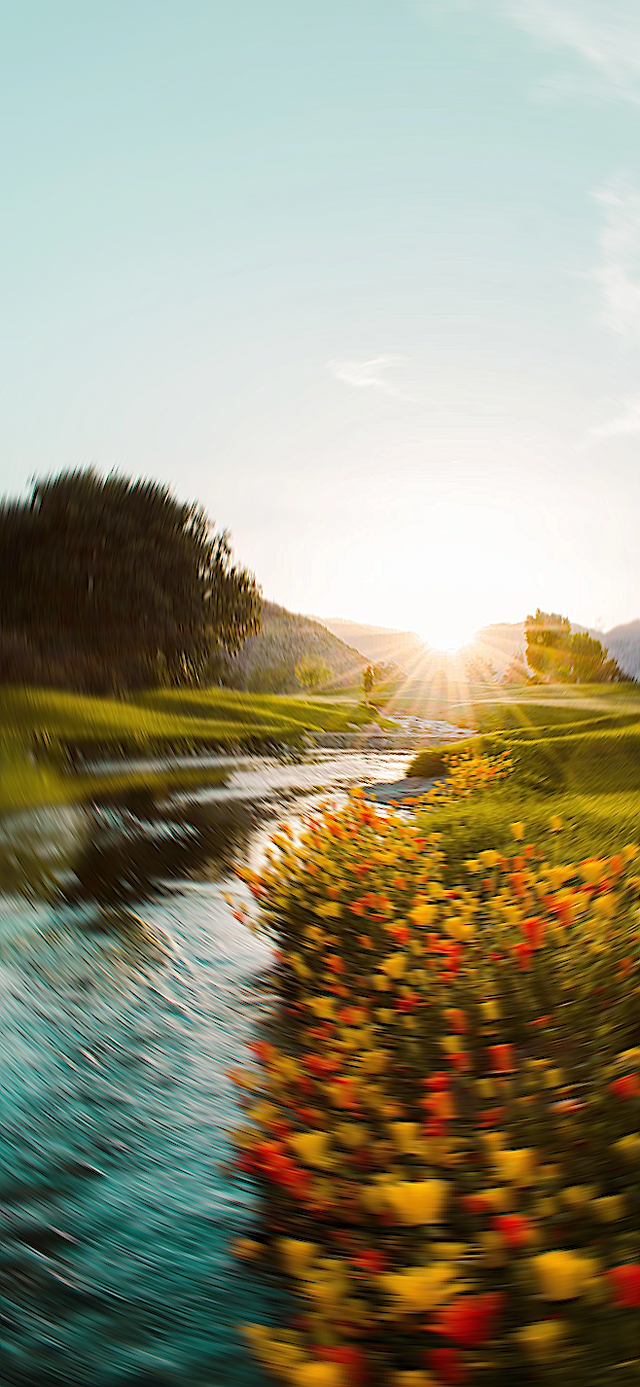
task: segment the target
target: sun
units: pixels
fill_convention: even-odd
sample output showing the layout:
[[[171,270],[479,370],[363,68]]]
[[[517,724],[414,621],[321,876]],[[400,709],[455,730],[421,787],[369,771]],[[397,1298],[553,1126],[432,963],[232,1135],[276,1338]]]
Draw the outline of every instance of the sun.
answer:
[[[421,632],[421,638],[433,651],[450,656],[458,655],[472,641],[476,630],[467,622],[453,620],[449,622],[434,622],[428,630]]]

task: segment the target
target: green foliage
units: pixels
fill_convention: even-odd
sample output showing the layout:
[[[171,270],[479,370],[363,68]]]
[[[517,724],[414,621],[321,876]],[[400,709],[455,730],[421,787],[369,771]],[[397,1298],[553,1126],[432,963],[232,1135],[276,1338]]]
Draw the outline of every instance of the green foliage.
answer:
[[[67,472],[36,483],[27,502],[4,503],[0,509],[0,600],[4,627],[37,652],[61,652],[72,669],[75,660],[85,672],[85,686],[103,687],[105,665],[111,669],[111,687],[187,682],[215,676],[223,651],[232,655],[259,626],[260,594],[253,575],[234,565],[227,532],[215,532],[201,505],[179,503],[167,488],[151,481],[132,480],[113,473],[104,479],[91,469]],[[4,678],[16,677],[9,668]]]
[[[625,677],[614,659],[608,657],[600,641],[583,632],[572,632],[570,623],[567,618],[554,613],[544,613],[538,608],[534,616],[528,616],[526,620],[527,661],[534,674],[545,681],[564,683],[604,683],[622,681]]]
[[[306,657],[299,661],[295,668],[296,679],[301,687],[315,690],[331,682],[333,676],[333,672],[324,660],[316,660]]]
[[[507,779],[463,802],[437,807],[429,813],[429,825],[446,835],[448,859],[454,872],[466,859],[482,849],[493,847],[507,851],[512,821],[525,820],[528,839],[550,847],[554,840],[549,826],[550,814],[557,811],[564,820],[563,844],[574,855],[614,851],[623,836],[640,839],[640,700],[633,686],[623,685],[580,692],[568,689],[564,698],[539,696],[517,701],[486,701],[476,707],[481,732],[475,739],[456,745],[456,753],[472,746],[488,755],[508,751],[512,769]],[[418,753],[408,769],[411,775],[438,775],[438,756],[445,762],[454,749],[446,747]]]

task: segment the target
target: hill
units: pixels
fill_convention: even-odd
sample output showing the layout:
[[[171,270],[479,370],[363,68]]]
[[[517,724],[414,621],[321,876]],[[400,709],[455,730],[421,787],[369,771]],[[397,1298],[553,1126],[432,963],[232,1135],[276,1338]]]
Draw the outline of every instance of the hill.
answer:
[[[424,660],[428,648],[417,634],[388,628],[382,628],[340,618],[315,618],[310,618],[314,624],[320,624],[340,640],[359,653],[367,661],[375,663],[392,663],[403,669],[414,668],[417,662]]]
[[[640,681],[640,619],[614,627],[604,636],[599,637],[606,646],[610,654],[616,659],[622,670],[636,680]]]
[[[258,634],[249,637],[238,654],[227,661],[223,677],[228,687],[250,691],[270,693],[287,693],[300,689],[295,670],[301,660],[323,663],[331,670],[331,683],[348,687],[360,682],[366,660],[358,649],[352,647],[314,619],[293,613],[278,605],[265,601],[262,607],[262,629]]]

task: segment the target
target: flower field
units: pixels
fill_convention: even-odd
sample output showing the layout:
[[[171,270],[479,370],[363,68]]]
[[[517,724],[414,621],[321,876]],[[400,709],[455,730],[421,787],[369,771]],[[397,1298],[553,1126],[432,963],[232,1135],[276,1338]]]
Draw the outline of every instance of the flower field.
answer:
[[[254,1045],[256,1064],[235,1074],[246,1109],[246,1125],[236,1136],[238,1165],[257,1180],[264,1194],[261,1232],[237,1247],[266,1276],[276,1275],[290,1295],[291,1315],[287,1324],[244,1326],[254,1352],[276,1382],[303,1387],[454,1387],[458,1384],[623,1384],[640,1382],[640,882],[635,843],[611,855],[565,860],[562,819],[551,813],[546,851],[529,842],[525,823],[512,823],[508,851],[487,848],[465,862],[452,886],[444,836],[430,831],[431,813],[381,814],[356,793],[341,811],[328,810],[307,823],[299,841],[286,829],[277,834],[264,872],[250,881],[263,925],[277,941],[279,1006],[274,1037]],[[461,796],[503,773],[507,766],[470,764],[452,776]]]

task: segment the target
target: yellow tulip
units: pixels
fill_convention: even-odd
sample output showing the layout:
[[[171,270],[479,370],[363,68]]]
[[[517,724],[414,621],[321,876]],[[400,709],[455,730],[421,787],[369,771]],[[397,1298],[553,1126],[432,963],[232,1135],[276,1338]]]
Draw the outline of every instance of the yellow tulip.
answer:
[[[279,1238],[276,1245],[280,1252],[287,1272],[291,1277],[300,1280],[306,1276],[317,1251],[317,1245],[312,1242],[289,1238]]]
[[[449,1188],[447,1182],[437,1178],[413,1182],[403,1181],[388,1184],[385,1191],[388,1201],[397,1217],[403,1222],[410,1225],[420,1225],[439,1222],[444,1211],[444,1207]]]
[[[550,818],[550,827],[553,832],[560,832],[563,827],[563,821],[562,817],[554,813]]]
[[[299,978],[303,980],[309,979],[312,975],[311,969],[306,965],[299,954],[293,953],[291,956],[291,962],[293,967]]]
[[[557,1249],[538,1254],[533,1260],[541,1293],[546,1299],[559,1300],[573,1299],[581,1293],[592,1269],[591,1264],[587,1258],[571,1250],[561,1250]]]
[[[560,889],[570,874],[569,869],[565,866],[555,866],[547,869],[547,877],[553,891]]]
[[[417,1370],[399,1371],[391,1378],[391,1387],[436,1387],[435,1380],[431,1374],[424,1370]]]
[[[369,1136],[368,1130],[361,1124],[353,1122],[346,1122],[339,1125],[336,1129],[336,1134],[343,1145],[349,1149],[354,1149],[365,1145]]]
[[[496,999],[487,999],[481,1003],[481,1009],[484,1019],[492,1021],[499,1019],[500,1015],[500,1010],[499,1005]]]
[[[298,1366],[296,1380],[300,1387],[345,1387],[345,1377],[341,1367],[337,1364],[309,1361]]]
[[[579,864],[578,869],[585,883],[596,886],[603,877],[605,865],[600,859],[587,859]]]
[[[315,913],[324,919],[339,919],[342,913],[342,907],[338,901],[325,901],[315,907]]]
[[[564,1326],[562,1321],[554,1319],[535,1321],[523,1327],[517,1331],[517,1339],[524,1349],[532,1358],[544,1361],[552,1357],[564,1334]]]
[[[290,1143],[296,1153],[305,1163],[322,1169],[330,1166],[332,1161],[328,1145],[328,1134],[321,1131],[297,1133],[290,1138]]]
[[[523,839],[525,834],[525,825],[523,821],[518,821],[511,824],[510,827],[513,838],[519,841]]]
[[[421,1137],[419,1124],[414,1121],[396,1121],[389,1124],[389,1129],[399,1153],[409,1155],[421,1146]]]
[[[630,863],[637,856],[640,849],[637,844],[628,844],[622,848],[622,856],[626,864]]]
[[[526,1185],[532,1182],[535,1163],[535,1156],[533,1150],[526,1148],[519,1149],[508,1149],[496,1151],[494,1159],[499,1173],[503,1179],[518,1185]]]
[[[238,1237],[232,1244],[232,1250],[235,1255],[245,1260],[255,1260],[260,1254],[261,1250],[261,1244],[252,1239],[244,1237]]]
[[[504,1211],[509,1210],[512,1206],[514,1198],[512,1190],[505,1186],[499,1186],[492,1188],[487,1188],[483,1190],[484,1196],[495,1210],[500,1211]]]
[[[327,996],[308,998],[308,1006],[320,1019],[331,1020],[335,1019],[335,1002],[334,998]]]
[[[478,853],[478,858],[482,865],[490,869],[496,866],[501,855],[495,850],[485,850]]]
[[[407,959],[405,953],[399,952],[389,956],[379,965],[389,978],[398,979],[404,974],[407,964]]]
[[[624,1196],[620,1194],[597,1198],[593,1203],[594,1210],[601,1221],[610,1223],[620,1221],[624,1215],[625,1210],[624,1205]]]
[[[615,1146],[628,1162],[632,1162],[638,1159],[640,1155],[640,1134],[631,1132],[616,1142]]]
[[[410,913],[410,918],[415,925],[421,927],[427,927],[432,924],[436,913],[436,907],[433,902],[425,899],[418,899]]]
[[[394,1306],[401,1314],[422,1313],[430,1311],[438,1307],[452,1294],[455,1276],[453,1267],[446,1263],[434,1263],[427,1267],[412,1267],[400,1272],[386,1273],[379,1278],[380,1284],[394,1302]]]
[[[614,893],[609,892],[597,897],[593,902],[593,911],[604,920],[611,920],[614,914],[618,902],[617,897]]]
[[[363,1055],[361,1060],[362,1066],[366,1073],[377,1074],[382,1073],[387,1066],[389,1058],[389,1052],[379,1048],[375,1048]]]
[[[595,1186],[583,1185],[573,1185],[565,1188],[562,1193],[565,1202],[571,1207],[578,1208],[590,1202],[594,1199],[596,1191]]]

